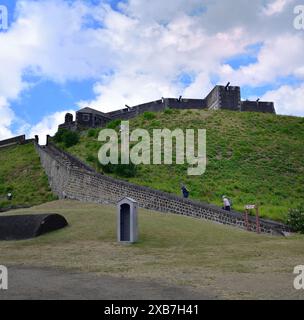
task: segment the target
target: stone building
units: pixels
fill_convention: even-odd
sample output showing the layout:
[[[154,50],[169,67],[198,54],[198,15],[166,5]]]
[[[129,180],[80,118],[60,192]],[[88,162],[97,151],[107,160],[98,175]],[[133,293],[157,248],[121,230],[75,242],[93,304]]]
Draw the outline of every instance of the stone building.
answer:
[[[65,119],[65,123],[59,126],[59,129],[65,129],[74,130],[90,128],[96,128],[105,126],[108,122],[112,120],[108,115],[104,113],[94,109],[86,107],[86,108],[81,109],[76,112],[76,118],[75,122],[73,119],[73,115],[69,113],[66,114]]]

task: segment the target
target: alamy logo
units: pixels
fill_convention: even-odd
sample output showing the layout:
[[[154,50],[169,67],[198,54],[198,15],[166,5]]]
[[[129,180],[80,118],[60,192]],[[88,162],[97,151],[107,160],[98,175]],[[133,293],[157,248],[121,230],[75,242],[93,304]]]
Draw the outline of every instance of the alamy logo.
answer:
[[[0,290],[7,290],[8,288],[8,271],[6,267],[0,265]]]
[[[297,15],[294,20],[294,28],[298,30],[304,30],[304,5],[299,5],[294,8],[294,14]]]
[[[136,165],[144,164],[149,166],[152,160],[152,165],[161,165],[159,164],[171,165],[174,163],[181,165],[185,164],[185,160],[189,164],[188,173],[191,176],[204,174],[206,170],[206,130],[202,129],[197,130],[187,129],[185,132],[181,129],[176,129],[172,131],[168,129],[154,129],[152,138],[147,130],[143,129],[136,129],[130,134],[128,121],[121,122],[120,137],[116,131],[112,129],[104,129],[100,131],[98,140],[102,142],[107,142],[99,149],[98,158],[102,165],[113,164],[115,165],[120,164],[127,165],[131,162]],[[175,140],[175,154],[173,154],[173,140]],[[151,144],[153,154],[151,154]],[[130,148],[131,143],[134,145]]]
[[[6,6],[2,5],[0,5],[0,31],[3,30],[7,30],[8,28],[8,10]]]
[[[301,266],[296,266],[294,269],[294,274],[296,274],[297,275],[294,281],[294,287],[296,290],[300,290],[303,289],[304,291],[304,265],[299,265]]]

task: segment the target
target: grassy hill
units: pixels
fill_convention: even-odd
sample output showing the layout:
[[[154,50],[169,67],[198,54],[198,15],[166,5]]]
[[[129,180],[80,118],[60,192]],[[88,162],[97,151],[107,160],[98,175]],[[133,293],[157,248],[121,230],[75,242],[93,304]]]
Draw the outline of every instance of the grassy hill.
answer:
[[[21,145],[13,146],[8,148],[0,149],[0,208],[3,208],[14,205],[35,205],[55,199],[49,187],[47,178],[40,164],[39,158],[34,148],[34,144],[27,144],[25,145]],[[6,196],[8,192],[11,192],[14,196],[12,201],[7,201]]]
[[[234,209],[242,211],[245,204],[259,204],[262,216],[284,221],[285,215],[290,207],[295,207],[303,201],[304,169],[303,147],[304,135],[304,118],[291,117],[257,113],[242,113],[226,111],[189,110],[189,111],[168,110],[162,113],[142,115],[130,121],[131,130],[137,128],[148,129],[152,137],[152,130],[158,128],[207,129],[207,172],[201,176],[187,176],[188,165],[143,165],[139,166],[135,177],[125,179],[132,182],[176,194],[180,194],[180,183],[184,182],[191,191],[191,198],[215,204],[221,205],[221,196],[224,194],[233,199]],[[97,140],[98,130],[91,130],[83,132],[78,144],[67,150],[101,171],[97,163],[97,153],[101,145]]]

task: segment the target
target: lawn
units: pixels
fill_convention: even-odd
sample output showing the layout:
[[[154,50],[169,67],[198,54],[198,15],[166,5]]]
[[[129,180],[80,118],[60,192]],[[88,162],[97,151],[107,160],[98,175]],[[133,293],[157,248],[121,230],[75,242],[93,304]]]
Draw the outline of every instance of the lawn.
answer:
[[[28,206],[34,205],[53,200],[55,199],[49,187],[47,178],[42,167],[41,168],[39,157],[35,150],[34,145],[32,143],[24,145],[18,145],[0,149],[0,208],[17,205]],[[6,196],[10,191],[13,195],[13,201],[7,201]]]
[[[139,219],[140,241],[134,245],[121,245],[116,242],[116,207],[69,201],[55,201],[32,208],[8,213],[41,213],[54,212],[64,215],[70,224],[68,228],[31,240],[12,242],[0,242],[0,263],[4,265],[17,265],[39,267],[51,267],[134,279],[149,280],[212,290],[222,297],[231,298],[304,298],[303,294],[293,290],[293,271],[295,266],[303,264],[304,258],[303,244],[304,236],[296,235],[286,238],[254,234],[235,228],[177,215],[160,213],[139,209]]]

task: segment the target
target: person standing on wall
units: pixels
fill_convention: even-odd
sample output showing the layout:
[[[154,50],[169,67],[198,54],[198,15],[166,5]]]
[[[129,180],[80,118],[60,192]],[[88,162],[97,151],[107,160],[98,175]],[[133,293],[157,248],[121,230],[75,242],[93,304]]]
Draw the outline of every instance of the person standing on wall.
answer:
[[[185,185],[183,183],[181,186],[181,190],[184,198],[186,199],[189,198],[189,192]]]
[[[223,209],[227,211],[231,211],[231,204],[229,200],[226,196],[224,196],[222,197],[223,201],[223,205],[224,203]]]
[[[10,191],[7,195],[7,200],[11,201],[13,199],[13,195]]]

